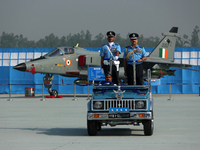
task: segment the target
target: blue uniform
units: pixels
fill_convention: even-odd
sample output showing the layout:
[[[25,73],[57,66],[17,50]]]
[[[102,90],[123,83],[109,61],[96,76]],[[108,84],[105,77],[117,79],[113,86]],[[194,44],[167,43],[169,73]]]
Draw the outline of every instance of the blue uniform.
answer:
[[[116,86],[117,85],[112,82],[108,81],[103,81],[100,85],[107,86],[109,85],[114,86],[112,85]]]
[[[119,44],[115,43],[114,42],[110,48],[110,46],[108,42],[107,44],[103,45],[100,51],[100,56],[104,57],[104,60],[108,60],[112,57],[108,48],[107,49],[107,45],[110,49],[114,57],[116,56],[116,53],[118,50],[120,54],[121,52],[121,48]]]
[[[114,58],[116,56],[116,52],[119,51],[120,54],[121,52],[121,48],[119,44],[113,42],[113,43],[110,47],[109,43],[106,44],[102,46],[100,53],[100,56],[103,57],[104,57],[104,61],[105,61],[109,62],[110,58],[111,60],[111,57],[113,61],[114,59],[113,56]],[[112,81],[116,84],[118,84],[119,72],[117,69],[116,65],[113,64],[112,67],[112,75],[113,79]],[[109,73],[110,71],[110,65],[106,64],[103,65],[104,73],[105,75]],[[111,54],[110,51],[112,52],[113,58]]]
[[[125,50],[123,58],[126,59],[126,56],[130,53],[128,52],[134,52],[134,56],[133,57],[133,53],[131,53],[128,59],[129,60],[125,60],[127,61],[127,64],[133,65],[133,61],[137,62],[136,63],[136,65],[143,63],[141,62],[138,63],[137,60],[142,58],[146,56],[147,56],[146,52],[144,48],[145,47],[141,47],[138,45],[137,44],[135,48],[131,48],[133,47],[131,46],[126,47],[126,50]]]
[[[128,82],[128,85],[132,85],[133,83],[133,61],[137,62],[136,63],[136,84],[139,85],[143,85],[143,61],[142,61],[138,63],[137,61],[138,59],[142,59],[143,57],[147,56],[146,52],[144,48],[139,46],[140,45],[136,45],[136,47],[134,48],[131,46],[126,47],[126,50],[125,50],[123,58],[126,59],[127,64],[126,69],[127,78]]]

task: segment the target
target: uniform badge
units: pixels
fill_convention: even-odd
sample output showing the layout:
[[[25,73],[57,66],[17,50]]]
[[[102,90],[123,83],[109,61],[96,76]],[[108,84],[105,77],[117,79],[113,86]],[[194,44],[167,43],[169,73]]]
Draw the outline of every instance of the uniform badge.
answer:
[[[116,52],[116,47],[114,47],[112,48],[111,49],[112,52]]]
[[[138,48],[137,47],[136,52],[134,49],[134,52],[138,53],[142,53],[142,50]]]

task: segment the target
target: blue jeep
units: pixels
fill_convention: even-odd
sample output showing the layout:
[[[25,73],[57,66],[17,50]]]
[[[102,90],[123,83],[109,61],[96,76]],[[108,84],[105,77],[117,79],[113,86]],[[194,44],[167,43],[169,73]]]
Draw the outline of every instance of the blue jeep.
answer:
[[[142,122],[144,129],[144,134],[149,136],[153,134],[154,125],[153,122],[153,100],[151,92],[150,78],[148,78],[148,85],[131,85],[111,86],[93,85],[93,94],[91,99],[88,103],[87,122],[87,129],[89,135],[96,135],[97,131],[101,131],[101,126],[105,126],[109,124],[110,126],[123,125],[140,125]]]

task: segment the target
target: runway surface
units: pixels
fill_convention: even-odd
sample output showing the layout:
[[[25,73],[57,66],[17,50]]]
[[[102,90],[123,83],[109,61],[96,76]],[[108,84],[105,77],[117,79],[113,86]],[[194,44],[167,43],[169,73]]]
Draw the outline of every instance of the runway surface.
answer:
[[[72,101],[73,97],[64,96],[64,98],[58,99],[46,99],[46,101],[39,101],[42,97],[39,95],[33,98],[28,98],[23,95],[12,95],[13,101],[8,101],[8,95],[0,94],[0,149],[3,150],[122,150],[131,150],[129,149],[141,150],[145,149],[150,150],[199,150],[200,144],[200,96],[196,94],[194,95],[172,95],[172,100],[168,100],[170,95],[153,95],[154,101],[154,134],[151,136],[144,136],[143,131],[143,126],[142,125],[138,127],[129,125],[112,127],[108,126],[102,127],[102,131],[98,132],[97,136],[88,136],[87,131],[87,121],[86,117],[87,111],[87,97],[77,97],[78,101]]]

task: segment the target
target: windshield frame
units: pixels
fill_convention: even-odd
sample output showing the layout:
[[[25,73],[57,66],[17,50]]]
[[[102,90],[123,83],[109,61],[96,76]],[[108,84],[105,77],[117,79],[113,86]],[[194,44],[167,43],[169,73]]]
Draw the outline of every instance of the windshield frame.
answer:
[[[66,55],[70,55],[75,54],[75,49],[72,47],[61,47],[63,48],[60,47],[58,48],[57,48],[51,51],[44,55],[44,57],[52,57]],[[69,49],[70,52],[66,52],[66,49]]]

